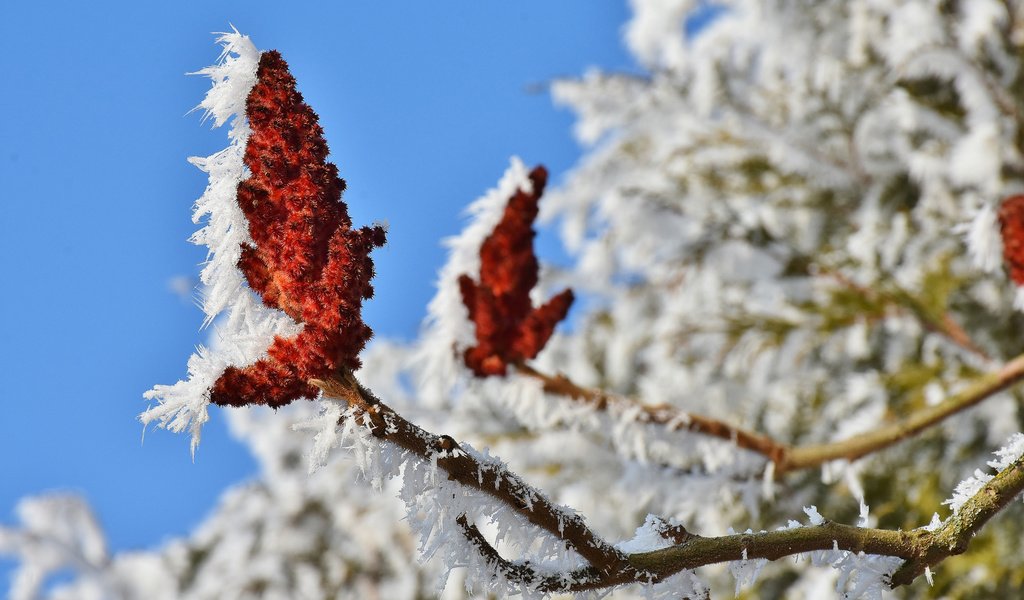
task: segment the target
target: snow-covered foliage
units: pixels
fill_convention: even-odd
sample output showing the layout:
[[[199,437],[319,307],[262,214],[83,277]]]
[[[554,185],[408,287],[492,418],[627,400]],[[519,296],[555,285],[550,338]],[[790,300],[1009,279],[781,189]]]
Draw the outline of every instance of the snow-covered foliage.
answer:
[[[892,529],[923,526],[952,491],[954,512],[992,476],[981,472],[956,485],[1009,437],[992,468],[1003,469],[1022,454],[1020,393],[1009,389],[895,446],[859,459],[775,475],[772,462],[730,440],[689,431],[693,414],[718,419],[797,447],[844,440],[940,402],[1023,350],[1024,315],[1014,308],[1015,285],[1003,275],[1000,200],[1024,190],[1024,9],[1018,1],[739,0],[718,2],[635,0],[624,38],[642,68],[636,73],[593,72],[553,84],[554,98],[578,114],[576,133],[588,151],[574,170],[541,201],[542,216],[556,225],[574,261],[570,268],[542,270],[536,301],[569,284],[580,298],[573,313],[531,367],[616,397],[599,410],[522,373],[475,379],[460,359],[475,335],[455,282],[480,268],[479,249],[512,193],[529,185],[527,168],[515,158],[495,189],[470,205],[466,230],[447,242],[450,252],[419,339],[407,346],[380,340],[363,354],[359,380],[411,422],[470,444],[457,449],[489,462],[496,456],[556,503],[585,514],[589,527],[627,553],[670,546],[665,529],[678,526],[701,536],[821,526],[826,520]],[[341,406],[326,400],[272,412],[250,408],[231,413],[232,427],[262,462],[259,479],[230,490],[196,534],[147,553],[109,556],[89,510],[71,499],[26,500],[18,527],[0,530],[0,551],[22,559],[13,592],[30,598],[52,572],[71,568],[78,577],[51,590],[54,597],[462,597],[465,582],[477,593],[522,592],[469,544],[454,523],[463,514],[510,560],[550,571],[578,566],[579,557],[497,501],[446,479],[433,463],[374,440]],[[247,229],[233,200],[247,129],[238,101],[252,85],[256,51],[238,32],[224,36],[225,60],[206,71],[215,84],[203,105],[218,126],[233,118],[229,149],[195,163],[210,173],[211,185],[197,204],[196,218],[209,216],[195,240],[211,247],[203,309],[215,320],[216,347],[193,356],[187,381],[149,392],[159,402],[143,418],[198,437],[209,403],[205,390],[226,366],[255,362],[275,334],[293,334],[296,323],[263,307],[234,268]],[[745,560],[678,573],[655,586],[636,584],[611,591],[611,597],[859,597],[917,596],[927,582],[889,592],[887,583],[902,561],[836,549],[808,553],[809,560]],[[952,598],[1011,597],[1024,571],[1024,525],[1008,517],[980,532],[967,553],[926,572],[931,594]],[[674,411],[664,424],[649,423],[652,406]]]

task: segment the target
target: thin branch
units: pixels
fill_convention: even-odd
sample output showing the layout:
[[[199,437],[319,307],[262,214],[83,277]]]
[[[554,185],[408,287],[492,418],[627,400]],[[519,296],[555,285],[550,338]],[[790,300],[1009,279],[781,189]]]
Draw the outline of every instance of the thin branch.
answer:
[[[917,529],[909,531],[860,528],[828,522],[814,527],[804,527],[778,531],[707,538],[695,537],[685,543],[662,550],[629,555],[629,561],[637,569],[651,572],[663,577],[672,572],[720,562],[759,558],[771,560],[809,551],[838,549],[852,552],[904,558],[906,562],[893,574],[890,584],[894,588],[911,583],[929,567],[936,565],[948,557],[964,553],[974,535],[993,517],[1024,491],[1024,457],[1020,457],[1000,472],[974,495],[936,531]]]
[[[837,550],[909,559],[915,558],[919,551],[913,543],[915,536],[913,532],[864,528],[826,521],[820,525],[756,533],[737,534],[718,537],[696,537],[685,543],[660,550],[629,555],[629,560],[635,567],[664,576],[685,569],[725,562],[756,559],[774,560],[807,552]]]
[[[783,472],[816,467],[833,460],[844,459],[852,461],[874,452],[887,448],[975,405],[1020,381],[1024,376],[1024,355],[1019,355],[996,371],[980,376],[963,390],[936,405],[922,408],[899,420],[838,442],[788,448],[775,472]]]
[[[567,573],[558,572],[543,574],[527,562],[514,562],[502,557],[486,539],[474,524],[469,523],[465,515],[460,515],[456,520],[457,525],[461,528],[464,536],[477,550],[487,563],[498,569],[508,580],[541,592],[550,593],[576,592],[603,588],[635,581],[635,575],[626,571],[614,576],[606,575],[592,567],[582,567]]]
[[[998,370],[975,379],[967,388],[936,405],[920,409],[904,418],[837,442],[803,446],[790,446],[762,434],[752,432],[717,419],[682,411],[667,405],[648,406],[629,398],[577,385],[563,375],[551,376],[524,364],[516,365],[519,372],[540,381],[545,391],[575,400],[600,411],[607,411],[610,407],[638,410],[637,422],[666,426],[669,431],[686,430],[734,442],[739,447],[763,455],[774,464],[776,476],[792,471],[816,467],[833,460],[844,459],[852,461],[894,445],[927,429],[958,413],[976,405],[982,401],[1024,379],[1024,354],[1008,362]]]
[[[958,511],[946,521],[942,527],[933,532],[917,532],[922,537],[921,544],[925,546],[926,550],[913,559],[906,562],[893,576],[892,583],[893,587],[908,584],[930,567],[950,556],[962,554],[967,550],[970,541],[979,530],[1024,490],[1024,457],[1020,457],[1001,471],[960,507]]]
[[[670,431],[684,430],[732,441],[739,447],[764,455],[774,462],[779,462],[787,450],[786,446],[768,437],[710,417],[685,412],[668,405],[645,405],[631,399],[578,385],[563,375],[552,376],[541,372],[528,365],[520,363],[515,366],[518,372],[541,381],[544,391],[572,399],[599,411],[606,411],[612,408],[636,411],[636,422],[664,426]]]
[[[1024,490],[1024,457],[1018,458],[971,497],[945,524],[934,532],[920,529],[910,531],[863,528],[827,522],[814,526],[705,538],[682,530],[665,533],[679,543],[664,549],[627,555],[614,548],[586,526],[582,517],[554,506],[540,492],[503,467],[478,461],[449,436],[439,436],[421,429],[378,400],[349,373],[328,381],[311,380],[326,396],[342,400],[371,418],[373,434],[427,460],[432,460],[455,481],[489,495],[516,511],[531,523],[551,533],[578,552],[591,565],[565,573],[543,573],[528,562],[513,562],[502,557],[463,514],[455,520],[463,534],[484,558],[512,582],[546,592],[570,592],[606,588],[627,583],[655,582],[680,571],[723,562],[757,559],[773,560],[806,552],[838,550],[906,559],[890,580],[893,587],[909,584],[927,568],[951,556],[965,552],[972,537],[992,518]],[[1024,356],[1006,365],[1024,369]]]

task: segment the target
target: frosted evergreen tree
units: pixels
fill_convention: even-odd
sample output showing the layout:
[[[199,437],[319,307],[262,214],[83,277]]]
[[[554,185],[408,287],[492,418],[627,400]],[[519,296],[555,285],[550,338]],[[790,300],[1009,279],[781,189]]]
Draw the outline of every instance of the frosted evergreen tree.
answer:
[[[575,110],[586,155],[560,186],[547,186],[547,173],[514,160],[495,188],[470,205],[466,231],[447,242],[450,252],[419,339],[408,346],[378,340],[359,353],[369,334],[357,313],[372,273],[369,251],[384,241],[382,229],[352,227],[343,205],[323,201],[341,193],[315,131],[277,155],[274,127],[314,127],[276,52],[261,53],[238,32],[223,36],[224,60],[205,71],[215,83],[203,105],[218,125],[232,123],[228,150],[195,162],[212,181],[196,209],[204,225],[194,240],[211,248],[204,309],[223,323],[217,347],[198,351],[183,382],[154,388],[144,420],[199,437],[210,403],[280,405],[228,409],[233,428],[261,460],[261,479],[230,490],[196,534],[151,551],[110,556],[89,508],[71,496],[25,499],[18,524],[0,530],[0,550],[22,560],[11,596],[35,598],[50,572],[71,568],[77,577],[48,591],[56,598],[419,597],[522,593],[526,597],[609,589],[614,597],[952,597],[1015,597],[1024,576],[1020,492],[1024,485],[1024,436],[1017,381],[1024,377],[1024,198],[1024,72],[1024,6],[1016,2],[704,2],[636,0],[624,36],[643,73],[593,72],[552,85],[555,99]],[[538,209],[574,258],[567,266],[537,265],[531,226]],[[289,152],[318,161],[300,187],[281,185],[276,162]],[[289,230],[291,214],[314,219],[309,237],[268,235]],[[348,287],[331,287],[344,270]],[[267,210],[280,200],[293,212]]]

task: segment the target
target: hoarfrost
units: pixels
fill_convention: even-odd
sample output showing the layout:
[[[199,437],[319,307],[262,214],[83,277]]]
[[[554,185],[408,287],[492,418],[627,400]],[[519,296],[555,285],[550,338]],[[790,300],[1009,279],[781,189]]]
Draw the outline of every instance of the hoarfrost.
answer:
[[[300,326],[281,312],[268,309],[247,286],[237,265],[243,243],[252,244],[246,219],[236,201],[236,186],[248,175],[243,161],[246,142],[250,132],[245,116],[245,104],[249,91],[255,83],[259,52],[248,38],[235,30],[216,38],[223,49],[218,63],[195,73],[211,78],[213,85],[198,107],[219,127],[230,121],[229,146],[211,156],[189,158],[190,162],[209,175],[209,182],[202,196],[196,202],[192,220],[197,223],[206,218],[204,226],[192,236],[191,242],[209,247],[208,260],[200,274],[202,303],[207,325],[226,312],[215,327],[214,348],[200,348],[189,358],[187,378],[172,385],[158,385],[144,394],[145,399],[158,401],[139,416],[143,424],[155,423],[174,432],[190,431],[193,457],[200,440],[202,426],[208,419],[209,389],[227,366],[247,366],[259,359],[276,335],[289,336],[298,333]]]
[[[993,474],[985,472],[980,469],[975,469],[973,475],[963,480],[957,485],[951,498],[942,503],[949,506],[953,514],[957,514],[964,504],[994,478]],[[1001,471],[1020,459],[1024,454],[1024,433],[1014,433],[1006,442],[1003,447],[995,451],[997,459],[988,461],[987,465],[997,472]]]
[[[768,562],[766,559],[748,559],[746,549],[743,550],[743,559],[739,561],[734,561],[729,564],[729,571],[736,581],[735,586],[735,594],[738,596],[743,587],[752,586],[756,581],[761,571]],[[754,533],[749,528],[745,533]]]
[[[680,524],[673,520],[667,521],[655,515],[648,514],[643,524],[636,529],[632,538],[615,544],[616,549],[628,554],[653,551],[673,546],[674,542],[664,533],[666,525],[671,526]]]

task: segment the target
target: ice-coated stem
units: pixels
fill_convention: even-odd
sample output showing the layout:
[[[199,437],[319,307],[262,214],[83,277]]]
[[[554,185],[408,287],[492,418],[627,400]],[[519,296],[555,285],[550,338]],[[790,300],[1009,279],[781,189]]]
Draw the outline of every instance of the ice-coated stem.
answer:
[[[489,495],[510,507],[530,522],[564,541],[601,573],[610,574],[631,570],[623,554],[593,532],[579,515],[562,510],[517,475],[501,466],[480,461],[460,448],[459,444],[449,436],[430,433],[407,420],[375,397],[348,372],[329,381],[314,380],[310,383],[321,388],[326,396],[342,400],[369,416],[373,424],[373,434],[406,450],[428,461],[436,460],[437,466],[445,471],[450,479]]]
[[[478,460],[449,436],[430,433],[407,420],[366,390],[347,370],[331,380],[311,380],[327,397],[343,401],[371,420],[373,435],[436,464],[454,481],[487,494],[516,511],[530,522],[560,539],[589,562],[589,566],[565,573],[544,571],[532,565],[505,560],[464,515],[458,517],[455,524],[486,561],[500,570],[509,580],[542,592],[570,592],[606,588],[627,583],[659,581],[680,571],[723,562],[759,559],[774,560],[807,552],[836,550],[900,558],[906,560],[889,581],[893,587],[909,584],[927,568],[949,557],[965,552],[973,535],[1024,490],[1024,456],[1012,462],[963,504],[939,529],[891,530],[855,527],[826,521],[813,526],[705,538],[689,533],[677,544],[655,551],[624,554],[592,531],[581,516],[556,506],[535,488],[503,466]],[[1019,379],[1024,368],[1024,355],[1010,362],[1000,371],[982,379],[944,405],[959,400],[963,408]],[[923,417],[915,417],[913,423],[927,423]]]

